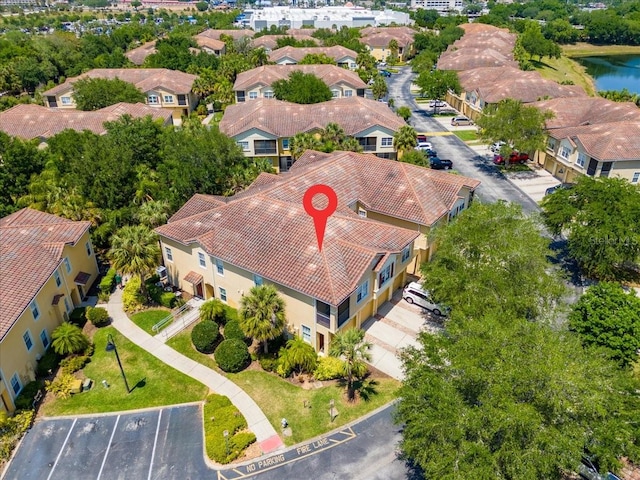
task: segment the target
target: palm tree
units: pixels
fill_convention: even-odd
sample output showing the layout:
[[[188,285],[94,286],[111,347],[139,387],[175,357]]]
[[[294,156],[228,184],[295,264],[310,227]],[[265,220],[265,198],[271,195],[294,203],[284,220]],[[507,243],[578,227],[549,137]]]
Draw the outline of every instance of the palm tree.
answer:
[[[246,336],[254,339],[264,344],[264,352],[268,353],[268,346],[267,341],[276,338],[283,333],[286,322],[285,313],[285,305],[284,300],[280,297],[276,288],[272,285],[261,285],[252,287],[248,295],[242,297],[239,315],[239,323]]]
[[[404,125],[394,134],[393,141],[393,145],[395,149],[399,152],[399,158],[406,151],[414,149],[417,144],[416,133],[415,129],[408,125]]]
[[[140,223],[150,228],[155,228],[165,223],[169,216],[170,207],[168,202],[161,200],[150,200],[145,202],[140,206],[138,211],[135,216]]]
[[[286,370],[293,370],[300,374],[303,372],[313,372],[317,365],[318,355],[312,346],[300,337],[297,336],[292,339],[288,340],[283,355],[280,357],[284,364]]]
[[[52,340],[52,346],[55,352],[61,355],[66,355],[78,353],[84,351],[89,345],[89,340],[79,327],[68,322],[64,322],[53,331],[51,336]]]
[[[386,83],[381,75],[377,74],[374,80],[374,82],[371,88],[375,100],[378,100],[384,97],[388,92],[388,88]]]
[[[250,56],[251,62],[255,67],[257,67],[269,64],[269,56],[264,48],[260,47],[260,48],[253,49]]]
[[[365,362],[371,360],[371,355],[368,350],[372,347],[369,342],[364,341],[365,332],[361,329],[350,329],[348,330],[339,332],[334,336],[329,349],[329,355],[335,357],[344,359],[343,375],[347,380],[347,390],[349,400],[353,400],[355,396],[353,385],[354,379],[361,377],[366,373],[367,367]]]
[[[154,232],[144,225],[139,225],[135,226],[127,226],[123,227],[114,234],[111,239],[111,248],[109,251],[108,256],[112,263],[113,268],[123,273],[135,275],[140,278],[142,291],[144,288],[144,284],[145,276],[153,271],[157,264],[160,257],[160,251],[157,236]]]
[[[304,152],[309,149],[316,149],[320,148],[320,143],[313,134],[309,133],[297,133],[291,138],[290,143],[290,148],[291,154],[294,160],[296,160],[301,157]]]

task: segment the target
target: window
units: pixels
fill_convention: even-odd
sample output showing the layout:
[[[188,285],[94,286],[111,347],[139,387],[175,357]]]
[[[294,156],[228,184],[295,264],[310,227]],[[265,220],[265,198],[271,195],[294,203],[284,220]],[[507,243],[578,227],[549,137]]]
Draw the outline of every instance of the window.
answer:
[[[402,252],[402,254],[401,261],[404,262],[408,260],[410,256],[411,250],[410,246],[407,246]]]
[[[274,92],[272,91],[266,91],[263,93],[263,97],[267,99],[274,98]]]
[[[553,138],[548,138],[547,145],[547,149],[552,151],[555,150],[556,146],[556,140]]]
[[[568,158],[571,152],[570,148],[566,146],[562,146],[560,150],[559,155],[561,158],[566,159]]]
[[[64,97],[61,97],[61,104],[64,105],[71,105],[72,103],[71,97],[66,96],[62,96]]]
[[[583,168],[586,162],[586,155],[583,153],[579,153],[577,158],[577,162],[576,162],[579,167]]]
[[[338,328],[348,321],[350,317],[350,298],[349,297],[338,306]]]
[[[303,325],[301,326],[302,330],[302,336],[303,340],[309,343],[311,343],[311,328],[307,326]]]
[[[216,259],[216,265],[217,273],[220,275],[224,275],[224,267],[223,263],[220,259]]]
[[[249,92],[249,99],[257,99],[258,97],[258,93],[254,91],[253,92]]]
[[[640,178],[640,172],[634,172],[631,182],[631,183],[636,184],[639,182]]]
[[[86,242],[85,247],[88,257],[92,255],[92,249],[91,244],[90,242]]]
[[[31,350],[33,346],[33,342],[29,331],[26,331],[23,335],[23,339],[26,347],[29,352]]]
[[[345,90],[344,93],[344,97],[352,97],[353,95],[353,90]]]
[[[379,284],[378,288],[380,288],[393,276],[394,264],[395,263],[391,263],[388,265],[380,272],[379,277]]]
[[[60,287],[62,282],[61,283],[61,278],[59,273],[58,270],[55,270],[54,272],[54,276],[55,282],[57,287]]]
[[[369,288],[369,281],[367,280],[359,286],[357,290],[356,297],[356,303],[359,303],[368,296]]]
[[[14,394],[17,395],[22,390],[22,386],[19,378],[16,372],[14,374],[11,379],[11,384]]]
[[[331,93],[332,93],[332,97],[334,98],[338,98],[340,95],[340,91],[338,90],[332,90]]]
[[[219,287],[219,289],[220,299],[224,302],[228,301],[227,300],[227,293],[225,288]]]
[[[187,96],[183,94],[179,95],[178,96],[178,104],[181,105],[187,105]]]
[[[174,103],[174,99],[173,95],[164,95],[164,103]]]
[[[40,315],[39,311],[38,306],[35,300],[31,302],[30,307],[34,320],[38,320],[38,319]]]
[[[70,261],[68,257],[65,257],[63,261],[64,265],[65,265],[66,273],[71,273],[71,269],[72,270]]]
[[[46,350],[48,347],[50,343],[50,341],[46,329],[43,329],[41,333],[40,332],[40,336],[44,349]]]
[[[283,150],[289,150],[290,147],[289,146],[290,139],[289,138],[285,138],[283,139],[282,140],[282,146]]]
[[[168,247],[165,247],[165,252],[166,260],[170,262],[173,262],[172,250]]]
[[[361,217],[365,218],[367,217],[367,213],[365,209],[359,208],[358,211],[358,215]]]
[[[67,296],[63,297],[65,308],[65,309],[67,313],[70,312],[71,308],[70,304],[67,297],[65,297]]]
[[[381,139],[381,145],[384,147],[389,147],[393,146],[393,138],[391,137],[385,137]]]
[[[277,140],[254,140],[254,151],[256,155],[275,154],[277,153]]]
[[[204,268],[206,268],[206,261],[205,254],[201,252],[198,252],[199,265]]]
[[[151,95],[148,95],[148,104],[153,105],[157,104],[159,103],[159,99],[157,95],[153,94],[149,94]]]
[[[257,275],[254,274],[254,283],[256,286],[260,286],[263,285],[263,279],[261,276]]]
[[[237,143],[241,148],[243,151],[249,151],[249,142],[247,141],[239,141],[241,142],[237,142]]]

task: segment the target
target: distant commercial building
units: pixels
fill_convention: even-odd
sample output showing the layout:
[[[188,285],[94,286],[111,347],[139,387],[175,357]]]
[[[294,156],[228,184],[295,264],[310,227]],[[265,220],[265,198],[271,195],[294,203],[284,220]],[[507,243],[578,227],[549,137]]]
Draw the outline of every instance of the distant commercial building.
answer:
[[[457,12],[461,12],[463,8],[463,4],[462,0],[411,0],[411,8],[416,9],[435,10],[441,13],[447,13],[453,11]]]

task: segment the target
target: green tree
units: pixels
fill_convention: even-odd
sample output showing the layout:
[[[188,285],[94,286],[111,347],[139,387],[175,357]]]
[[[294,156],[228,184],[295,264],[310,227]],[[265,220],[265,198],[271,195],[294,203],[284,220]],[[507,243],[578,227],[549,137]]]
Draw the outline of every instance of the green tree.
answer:
[[[169,217],[170,207],[168,202],[163,200],[148,200],[140,205],[139,209],[136,215],[137,220],[143,225],[151,229],[159,226],[165,223]]]
[[[291,73],[287,79],[278,80],[272,84],[274,95],[277,99],[300,104],[309,104],[318,103],[331,100],[332,96],[330,88],[320,79],[312,74],[306,74],[299,70]]]
[[[318,355],[312,346],[297,335],[296,337],[288,340],[285,348],[280,353],[280,361],[283,367],[283,370],[288,372],[292,370],[300,374],[304,372],[310,373],[314,371],[317,365]]]
[[[116,78],[112,79],[98,78],[84,78],[76,81],[73,85],[73,96],[76,103],[76,109],[87,111],[97,110],[120,102],[133,103],[144,103],[145,99],[145,95],[132,84]]]
[[[301,65],[310,64],[325,64],[336,65],[336,61],[332,58],[323,53],[319,54],[308,54],[304,57],[297,63]]]
[[[144,281],[146,276],[152,272],[158,264],[160,256],[160,252],[157,235],[147,227],[143,225],[127,226],[123,227],[114,234],[111,239],[111,248],[107,254],[112,263],[112,267],[123,273],[137,276],[141,281],[142,288],[144,289]]]
[[[351,329],[344,331],[340,331],[336,333],[331,342],[328,355],[343,359],[344,361],[342,374],[347,379],[347,392],[349,400],[353,401],[355,397],[354,380],[363,377],[367,370],[367,366],[365,362],[370,361],[371,355],[369,351],[371,347],[370,343],[364,340],[365,332],[361,329]]]
[[[410,108],[406,106],[400,106],[396,111],[397,115],[399,115],[405,122],[408,121],[412,114],[412,112]]]
[[[432,240],[438,245],[431,261],[424,263],[421,268],[425,288],[431,292],[435,300],[452,308],[452,315],[459,314],[473,319],[490,312],[499,312],[507,318],[549,318],[564,289],[547,260],[549,255],[548,240],[540,235],[541,227],[534,218],[526,216],[519,205],[499,202],[494,204],[474,204],[460,214],[456,221],[435,230]]]
[[[518,38],[518,42],[531,57],[538,56],[540,60],[545,56],[556,58],[559,58],[561,54],[561,49],[556,43],[551,40],[546,39],[542,33],[541,27],[539,23],[532,21],[526,24],[524,31]]]
[[[368,82],[376,76],[378,72],[376,66],[377,60],[367,51],[358,54],[356,58],[357,70],[356,70],[358,74],[363,81],[368,84]]]
[[[373,95],[375,100],[378,100],[386,96],[388,92],[388,87],[383,77],[378,73],[374,78],[374,82],[371,87]]]
[[[428,158],[423,151],[413,149],[405,152],[402,155],[399,159],[399,161],[419,166],[426,168],[430,168],[430,163]]]
[[[218,299],[213,299],[209,300],[201,305],[199,310],[200,316],[200,321],[209,321],[214,322],[220,325],[224,324],[226,319],[225,315],[225,311],[224,304]]]
[[[640,351],[640,298],[632,290],[627,294],[620,285],[615,283],[602,282],[589,288],[573,307],[569,317],[569,324],[571,329],[578,333],[585,346],[598,346],[605,347],[613,359],[622,365],[627,366],[639,360],[638,351]]]
[[[508,155],[512,148],[521,152],[531,152],[544,149],[546,140],[545,121],[554,115],[549,111],[543,112],[534,107],[526,106],[520,100],[506,99],[496,104],[487,106],[483,115],[477,121],[480,131],[480,137],[489,142],[496,142],[501,141],[506,142],[500,151],[504,155]]]
[[[388,57],[387,58],[390,64],[395,65],[398,61],[399,45],[397,40],[395,39],[391,39],[388,45],[388,48],[390,52]]]
[[[395,132],[393,139],[393,146],[399,153],[400,158],[408,151],[412,150],[417,146],[417,141],[416,132],[414,128],[408,125],[403,125],[399,130]]]
[[[90,343],[88,338],[79,327],[68,322],[64,322],[54,330],[51,335],[52,341],[52,347],[56,353],[64,356],[82,352],[88,347]]]
[[[317,150],[321,147],[321,143],[317,137],[313,134],[305,132],[306,133],[298,133],[293,136],[290,140],[290,148],[291,154],[294,160],[299,159],[306,150]]]
[[[624,279],[629,273],[628,265],[637,263],[640,257],[640,190],[626,180],[618,178],[593,178],[581,175],[573,189],[561,189],[544,198],[542,204],[543,216],[546,226],[555,234],[566,233],[570,255],[575,259],[587,275],[603,280]]]
[[[252,287],[248,295],[243,296],[241,300],[241,307],[239,313],[239,319],[240,325],[246,336],[256,340],[264,345],[264,352],[268,353],[268,340],[276,338],[282,334],[286,324],[285,309],[285,305],[284,301],[274,286],[266,284]]]
[[[459,95],[461,88],[456,71],[430,70],[426,70],[419,74],[414,83],[420,88],[420,95],[430,99],[437,100],[444,99],[448,91],[452,91]],[[438,107],[434,106],[434,110]]]

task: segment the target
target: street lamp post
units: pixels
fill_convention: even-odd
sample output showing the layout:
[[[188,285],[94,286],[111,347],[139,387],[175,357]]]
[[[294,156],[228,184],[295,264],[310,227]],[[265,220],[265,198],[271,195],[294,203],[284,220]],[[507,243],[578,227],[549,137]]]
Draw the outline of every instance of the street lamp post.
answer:
[[[229,431],[224,429],[223,434],[225,442],[226,454],[228,457],[229,453],[229,442],[228,444]]]
[[[114,351],[126,388],[128,394],[131,392],[119,356],[113,336],[110,334],[108,334],[107,339],[107,343],[105,349],[108,352]]]

